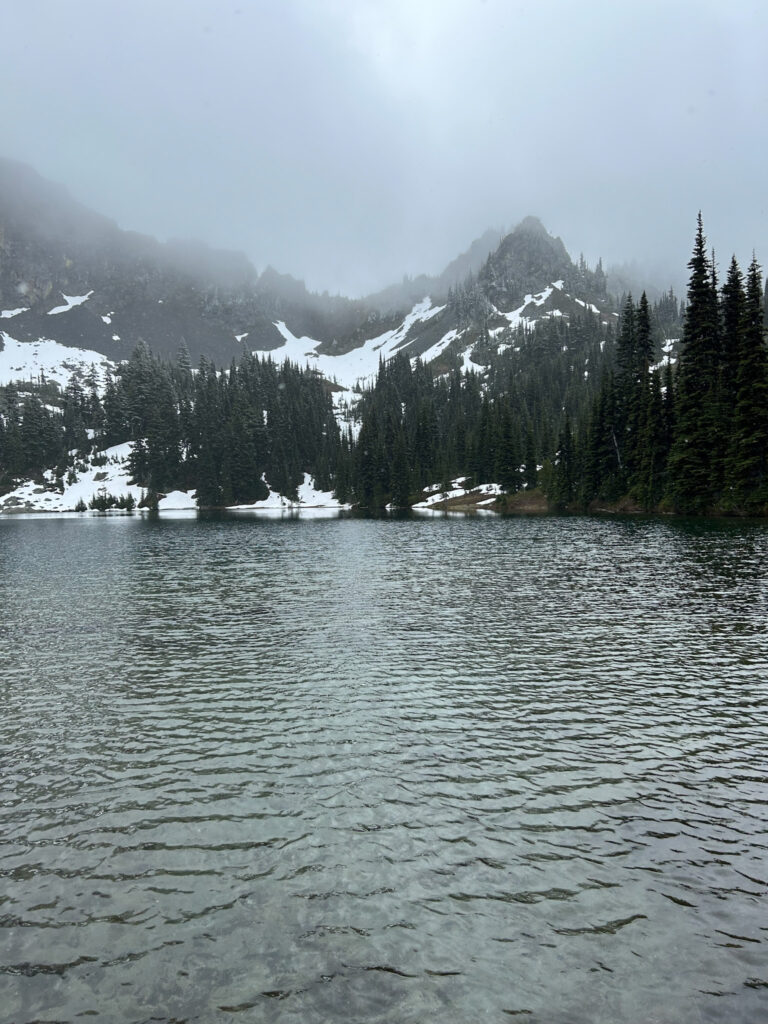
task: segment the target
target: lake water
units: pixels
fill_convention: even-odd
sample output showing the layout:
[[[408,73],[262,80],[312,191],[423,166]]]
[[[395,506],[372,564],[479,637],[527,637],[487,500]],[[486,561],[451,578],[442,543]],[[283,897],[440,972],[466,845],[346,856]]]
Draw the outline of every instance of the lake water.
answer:
[[[768,1020],[768,525],[580,518],[271,519],[83,519],[0,518],[0,1021],[244,1021],[457,1024],[516,1019],[544,1024],[758,1022]]]

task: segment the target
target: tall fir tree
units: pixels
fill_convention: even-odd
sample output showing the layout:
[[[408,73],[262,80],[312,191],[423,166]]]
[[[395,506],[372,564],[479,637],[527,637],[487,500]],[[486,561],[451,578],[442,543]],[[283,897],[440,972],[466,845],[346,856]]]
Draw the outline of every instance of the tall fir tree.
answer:
[[[695,514],[704,513],[716,504],[722,484],[721,467],[713,456],[713,440],[722,436],[719,397],[720,356],[719,312],[711,262],[708,258],[702,220],[699,213],[694,250],[688,265],[691,271],[677,379],[675,437],[670,456],[670,496],[678,511]]]
[[[741,330],[736,385],[736,399],[733,417],[728,477],[732,496],[737,510],[756,513],[768,505],[768,355],[766,351],[764,315],[760,268],[754,256],[747,273],[746,289]]]

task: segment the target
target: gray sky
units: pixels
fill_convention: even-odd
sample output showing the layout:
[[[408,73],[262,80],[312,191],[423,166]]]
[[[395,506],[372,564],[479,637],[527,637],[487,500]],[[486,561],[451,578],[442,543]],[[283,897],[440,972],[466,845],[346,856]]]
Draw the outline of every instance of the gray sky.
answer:
[[[487,227],[510,227],[531,212],[572,252],[609,263],[634,259],[670,269],[684,281],[699,208],[723,272],[733,251],[745,266],[753,250],[768,264],[768,5],[762,0],[339,0],[4,0],[0,38],[0,151],[65,184],[76,198],[128,228],[162,237],[196,237],[216,246],[244,250],[260,270],[268,263],[305,280],[312,289],[359,295],[409,274],[437,272]]]

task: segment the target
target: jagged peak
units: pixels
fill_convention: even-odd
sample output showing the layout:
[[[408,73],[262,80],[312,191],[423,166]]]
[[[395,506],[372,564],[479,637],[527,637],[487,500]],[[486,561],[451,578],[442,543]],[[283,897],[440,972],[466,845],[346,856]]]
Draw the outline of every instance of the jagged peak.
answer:
[[[541,220],[537,217],[532,215],[528,215],[519,222],[513,230],[512,234],[532,234],[551,237],[544,226]]]

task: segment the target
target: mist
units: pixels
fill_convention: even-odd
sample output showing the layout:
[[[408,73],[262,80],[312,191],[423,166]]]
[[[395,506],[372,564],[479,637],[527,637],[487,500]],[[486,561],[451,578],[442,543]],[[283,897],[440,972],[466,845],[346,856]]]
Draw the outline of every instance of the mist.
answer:
[[[508,0],[281,0],[258,2],[110,0],[32,0],[5,6],[2,39],[2,153],[65,185],[75,198],[129,229],[164,238],[192,238],[245,253],[260,271],[269,265],[303,279],[310,289],[357,296],[411,275],[438,272],[487,228],[508,228],[532,213],[576,255],[610,264],[631,262],[661,284],[683,282],[698,210],[722,267],[734,251],[744,266],[753,252],[768,260],[765,184],[768,78],[764,56],[768,12],[761,3],[700,0],[629,5],[604,2],[512,2]]]

